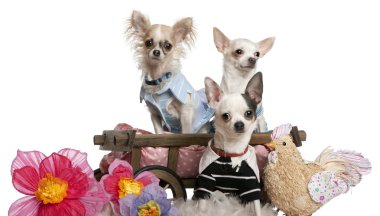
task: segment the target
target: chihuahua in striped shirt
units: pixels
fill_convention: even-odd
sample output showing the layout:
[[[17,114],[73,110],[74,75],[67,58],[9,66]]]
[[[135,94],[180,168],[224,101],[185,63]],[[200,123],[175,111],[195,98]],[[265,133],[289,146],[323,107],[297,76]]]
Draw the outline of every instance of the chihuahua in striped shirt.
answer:
[[[252,209],[256,216],[261,216],[260,196],[261,195],[259,169],[257,164],[255,151],[253,147],[249,145],[252,133],[255,128],[254,123],[256,119],[256,109],[262,98],[263,88],[262,72],[257,72],[249,81],[243,93],[225,94],[218,84],[210,78],[205,77],[205,87],[206,95],[210,105],[215,111],[215,123],[216,131],[214,137],[210,142],[200,161],[199,172],[194,193],[194,199],[208,199],[216,191],[220,191],[227,195],[238,197],[242,204]]]

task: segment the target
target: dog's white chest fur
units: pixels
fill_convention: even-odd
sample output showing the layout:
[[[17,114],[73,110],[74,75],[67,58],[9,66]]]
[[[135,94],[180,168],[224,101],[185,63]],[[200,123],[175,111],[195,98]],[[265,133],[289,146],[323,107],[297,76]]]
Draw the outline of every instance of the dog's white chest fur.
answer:
[[[237,70],[233,65],[225,61],[224,66],[224,71],[220,87],[225,93],[244,93],[246,87],[251,77],[255,74],[256,70],[252,70],[248,72],[245,72]]]

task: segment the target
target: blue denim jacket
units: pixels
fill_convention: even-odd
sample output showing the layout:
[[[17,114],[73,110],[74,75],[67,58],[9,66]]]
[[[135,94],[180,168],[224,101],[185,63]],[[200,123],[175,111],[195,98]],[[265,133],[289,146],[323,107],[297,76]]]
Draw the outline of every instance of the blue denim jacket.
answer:
[[[214,110],[208,105],[204,90],[196,91],[188,81],[182,73],[178,73],[169,79],[171,79],[161,90],[153,94],[147,93],[142,87],[140,93],[140,101],[144,100],[147,104],[153,106],[160,114],[164,122],[164,127],[170,132],[177,133],[181,133],[182,129],[180,120],[170,115],[168,111],[168,103],[172,101],[173,98],[175,98],[183,104],[186,103],[186,100],[190,92],[192,102],[196,108],[195,114],[192,127],[192,132],[195,133],[214,116]]]

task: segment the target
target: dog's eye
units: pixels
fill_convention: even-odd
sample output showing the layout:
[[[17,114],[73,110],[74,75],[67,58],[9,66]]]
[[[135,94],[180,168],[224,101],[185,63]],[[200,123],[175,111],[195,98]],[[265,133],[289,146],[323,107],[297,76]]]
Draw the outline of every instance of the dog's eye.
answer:
[[[145,41],[145,46],[148,48],[152,46],[153,44],[153,39],[150,39]]]
[[[237,49],[236,51],[235,49],[235,53],[239,55],[241,55],[245,52],[241,49]]]
[[[253,116],[253,112],[250,110],[249,110],[244,113],[245,117],[250,118],[254,117]]]
[[[168,51],[170,51],[172,47],[172,46],[169,42],[165,42],[164,44],[164,48]]]
[[[228,121],[232,118],[231,117],[229,113],[226,113],[222,114],[222,116],[223,120]]]
[[[256,57],[260,57],[260,52],[255,52],[254,55]]]

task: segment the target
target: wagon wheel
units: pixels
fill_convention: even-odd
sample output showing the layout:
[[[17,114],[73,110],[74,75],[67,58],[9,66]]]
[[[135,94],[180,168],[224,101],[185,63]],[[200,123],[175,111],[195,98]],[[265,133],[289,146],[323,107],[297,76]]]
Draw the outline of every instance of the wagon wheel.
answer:
[[[185,187],[180,177],[172,170],[166,167],[158,165],[153,165],[149,166],[146,166],[141,168],[134,173],[134,177],[145,171],[148,171],[153,173],[156,177],[160,179],[160,186],[164,188],[166,187],[170,188],[173,194],[173,199],[183,198],[185,200],[187,199],[187,195],[186,192]]]
[[[106,174],[102,173],[100,169],[98,168],[93,171],[95,179],[99,182],[103,175],[104,175]]]

